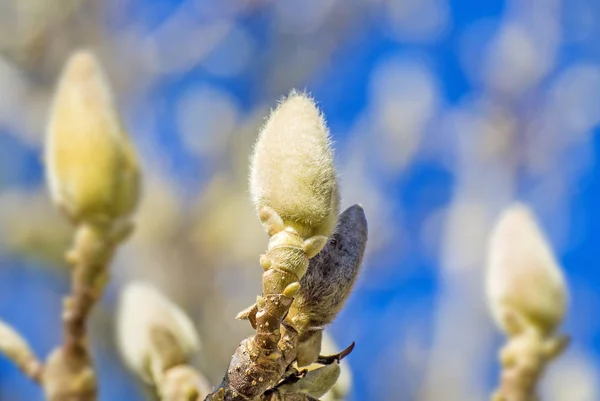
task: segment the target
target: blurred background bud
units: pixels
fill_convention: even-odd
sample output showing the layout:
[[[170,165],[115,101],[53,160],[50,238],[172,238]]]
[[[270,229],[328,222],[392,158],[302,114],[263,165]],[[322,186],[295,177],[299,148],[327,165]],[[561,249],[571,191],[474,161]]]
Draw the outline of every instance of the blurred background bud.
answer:
[[[195,369],[188,365],[179,365],[168,370],[164,376],[160,391],[162,400],[167,401],[181,401],[193,399],[203,400],[213,389],[208,380]]]
[[[318,234],[329,235],[335,226],[339,205],[339,198],[337,180],[329,134],[324,118],[312,99],[306,94],[292,91],[270,115],[259,135],[251,162],[250,188],[253,200],[259,210],[262,206],[268,206],[274,209],[286,223],[298,225],[300,230],[307,237]]]
[[[188,362],[200,347],[200,342],[193,323],[185,313],[152,286],[142,283],[133,283],[126,286],[122,292],[119,303],[117,317],[117,339],[122,357],[132,371],[145,381],[151,382],[153,370],[157,364],[165,368]],[[156,361],[152,358],[164,358],[169,360]],[[158,347],[162,354],[157,355]]]
[[[489,305],[497,324],[509,333],[507,318],[510,313],[517,313],[543,333],[549,334],[560,324],[565,313],[567,294],[566,284],[561,271],[544,236],[539,228],[531,211],[524,204],[514,204],[503,212],[499,219],[490,239],[488,259],[487,288]]]
[[[139,171],[135,153],[118,117],[107,82],[95,56],[90,51],[78,51],[69,58],[62,74],[55,96],[48,126],[46,149],[47,177],[53,201],[75,221],[110,221],[129,214],[135,208],[139,193]]]
[[[64,253],[72,240],[73,234],[73,228],[54,209],[45,189],[39,188],[34,190],[17,189],[0,193],[0,224],[6,232],[10,231],[11,235],[0,238],[0,245],[15,254],[22,255],[28,260],[43,262],[51,266],[64,266]],[[27,209],[27,213],[20,212]]]

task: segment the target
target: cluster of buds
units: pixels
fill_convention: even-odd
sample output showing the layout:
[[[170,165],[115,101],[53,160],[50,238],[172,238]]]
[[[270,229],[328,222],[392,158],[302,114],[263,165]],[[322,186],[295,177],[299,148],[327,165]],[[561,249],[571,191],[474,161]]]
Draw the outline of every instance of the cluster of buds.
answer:
[[[62,318],[64,337],[63,343],[52,350],[45,363],[38,360],[18,333],[4,324],[0,324],[0,351],[8,356],[32,379],[42,386],[47,399],[51,401],[82,400],[93,401],[97,399],[96,377],[89,349],[86,323],[93,306],[102,294],[109,275],[109,266],[117,246],[132,232],[132,225],[127,221],[137,205],[140,189],[140,175],[136,155],[116,111],[107,79],[94,55],[88,51],[77,51],[66,63],[52,103],[47,131],[45,151],[47,181],[53,202],[76,228],[72,247],[66,254],[66,260],[72,266],[71,293],[64,300]]]
[[[147,284],[132,284],[123,289],[116,326],[119,346],[126,364],[165,401],[313,401],[326,395],[344,374],[339,362],[352,351],[354,344],[337,354],[321,356],[325,328],[343,308],[357,277],[367,243],[367,221],[361,205],[354,205],[340,213],[340,195],[330,136],[323,116],[309,95],[293,91],[273,111],[262,128],[251,159],[250,191],[258,216],[270,237],[265,254],[258,259],[263,271],[262,290],[255,303],[237,316],[250,322],[256,332],[239,344],[220,385],[215,390],[191,364],[201,345],[193,323],[184,312],[155,289]],[[52,199],[77,228],[72,249],[66,255],[73,267],[72,293],[65,301],[63,315],[65,342],[54,350],[43,365],[16,331],[0,322],[0,351],[13,360],[28,376],[42,385],[49,401],[94,401],[97,397],[97,386],[86,334],[86,319],[108,280],[108,267],[117,246],[132,230],[128,220],[137,205],[140,192],[140,174],[136,154],[116,112],[107,81],[94,55],[85,50],[75,53],[66,64],[52,106],[46,142],[47,179]],[[487,293],[491,314],[509,339],[500,354],[502,377],[493,401],[536,401],[536,385],[548,361],[560,354],[568,344],[567,337],[555,334],[565,315],[568,296],[564,277],[531,212],[524,205],[514,205],[504,212],[491,236],[487,277]]]
[[[361,206],[352,206],[338,218],[340,200],[338,182],[328,130],[323,117],[312,99],[305,94],[292,91],[271,114],[261,131],[251,161],[250,190],[260,219],[270,238],[266,253],[259,258],[263,271],[263,290],[256,304],[237,315],[250,321],[257,333],[241,343],[218,390],[206,399],[213,400],[240,400],[253,399],[278,400],[311,400],[327,392],[337,380],[339,369],[327,365],[337,364],[349,351],[327,358],[320,358],[322,330],[338,313],[349,294],[357,275],[367,240],[366,220]],[[307,372],[295,368],[323,361],[324,366]]]
[[[191,320],[183,311],[150,285],[141,283],[132,283],[125,287],[120,298],[117,317],[117,340],[124,360],[130,369],[138,375],[145,383],[156,386],[157,391],[163,400],[194,400],[205,397],[211,389],[205,378],[191,367],[190,363],[194,356],[200,349],[200,342],[195,328]]]
[[[192,323],[185,314],[153,288],[139,284],[131,285],[124,290],[119,308],[118,329],[119,345],[126,363],[142,379],[155,387],[163,400],[175,401],[220,400],[310,401],[321,397],[334,387],[342,371],[338,362],[352,350],[353,345],[340,353],[327,356],[320,355],[324,327],[331,323],[343,306],[355,282],[365,249],[367,237],[367,222],[362,208],[356,204],[338,216],[340,199],[331,143],[324,119],[312,99],[305,94],[293,91],[272,113],[260,132],[251,160],[250,190],[258,215],[270,238],[266,252],[259,261],[263,270],[262,291],[256,303],[239,314],[238,318],[248,320],[257,333],[241,342],[220,385],[213,391],[209,391],[206,379],[189,364],[199,345]]]

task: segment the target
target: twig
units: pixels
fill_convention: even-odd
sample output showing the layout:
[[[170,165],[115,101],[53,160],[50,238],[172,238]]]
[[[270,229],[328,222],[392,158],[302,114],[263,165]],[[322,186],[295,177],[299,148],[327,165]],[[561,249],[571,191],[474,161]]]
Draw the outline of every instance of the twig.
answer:
[[[327,365],[336,362],[338,363],[352,352],[355,346],[355,342],[352,342],[347,348],[336,354],[327,356],[319,356],[317,359],[316,363],[323,364]]]
[[[261,258],[261,264],[266,270],[263,276],[263,296],[258,298],[258,303],[237,314],[239,319],[247,319],[258,334],[244,341],[234,357],[221,387],[224,394],[212,394],[210,400],[233,399],[254,399],[291,400],[292,395],[267,386],[275,384],[275,388],[301,379],[291,365],[295,361],[299,366],[317,361],[325,365],[338,362],[352,351],[354,343],[338,354],[329,356],[320,356],[322,328],[332,321],[350,292],[359,269],[367,238],[366,220],[362,208],[356,205],[349,208],[339,216],[339,222],[335,232],[321,252],[310,260],[308,271],[299,279],[300,287],[294,298],[291,308],[287,309],[291,300],[287,298],[285,304],[281,303],[281,295],[271,295],[273,290],[269,283],[281,283],[278,292],[285,284],[295,289],[294,278],[284,266],[282,255],[286,255],[291,260],[301,260],[280,245],[287,243],[279,238],[294,232],[288,229],[280,231],[281,223],[272,210],[263,211],[262,219],[272,236],[267,254]],[[247,374],[253,378],[265,368],[274,374],[265,386],[267,390],[260,399],[253,393],[244,393],[235,398],[227,388],[242,392],[233,386],[243,383],[241,375]],[[264,358],[274,365],[267,365],[249,353],[247,344],[252,344],[264,337],[266,329],[274,327],[263,344],[259,342],[255,347],[273,345],[280,336],[275,358],[266,352]],[[315,385],[307,380],[302,385],[314,389]],[[266,321],[267,317],[281,325],[273,326],[273,321]],[[257,377],[262,379],[265,384],[266,376],[262,374]],[[261,392],[264,388],[257,388],[256,393]]]
[[[130,224],[119,226],[82,224],[77,228],[73,247],[67,254],[67,260],[72,266],[72,293],[65,298],[62,317],[63,321],[64,339],[63,345],[52,352],[48,360],[43,382],[47,397],[52,401],[94,401],[97,397],[97,385],[89,350],[86,323],[89,313],[102,294],[108,278],[108,267],[118,244],[127,238],[133,229]]]
[[[4,355],[10,360],[26,375],[35,382],[40,383],[43,370],[43,366],[33,352],[28,344],[16,330],[4,322],[0,321],[0,354]]]
[[[255,318],[256,334],[242,341],[235,353],[219,389],[206,397],[206,401],[223,399],[227,401],[257,399],[278,382],[295,358],[295,352],[298,339],[297,332],[294,328],[283,323],[295,296],[300,288],[300,280],[308,268],[310,258],[315,256],[326,244],[326,237],[315,236],[305,240],[292,227],[286,227],[276,211],[268,207],[263,207],[260,212],[260,218],[271,237],[266,254],[261,257],[260,263],[264,270],[262,282],[263,291],[257,300],[257,310]]]

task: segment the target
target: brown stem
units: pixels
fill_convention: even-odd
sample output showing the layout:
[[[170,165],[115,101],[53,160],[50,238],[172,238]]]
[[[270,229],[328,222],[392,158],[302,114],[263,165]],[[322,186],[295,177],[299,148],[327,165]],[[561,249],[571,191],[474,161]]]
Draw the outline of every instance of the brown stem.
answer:
[[[257,334],[246,339],[239,345],[232,359],[224,379],[220,386],[222,393],[216,392],[207,396],[205,400],[214,400],[239,401],[256,399],[280,380],[289,365],[295,357],[293,354],[297,343],[297,333],[291,328],[284,329],[285,334],[282,338],[282,322],[294,298],[279,294],[265,295],[262,301],[263,305],[259,307],[256,319]]]
[[[281,380],[291,363],[295,360],[298,334],[294,328],[283,323],[296,294],[300,288],[300,280],[308,268],[309,258],[314,256],[325,245],[326,237],[313,237],[305,241],[295,229],[285,228],[281,219],[274,210],[263,208],[261,218],[271,236],[266,254],[261,257],[260,263],[264,270],[262,281],[262,296],[257,298],[257,309],[251,308],[246,314],[253,314],[250,320],[257,333],[242,341],[232,358],[227,372],[218,390],[207,396],[206,401],[236,401],[259,400],[267,390],[273,387]]]
[[[51,401],[95,401],[97,397],[97,385],[88,343],[86,323],[93,306],[101,296],[108,278],[108,267],[113,256],[116,245],[123,240],[131,231],[130,226],[122,226],[82,224],[77,227],[73,248],[67,253],[67,260],[72,266],[72,293],[65,298],[62,315],[64,335],[64,344],[53,351],[48,359],[43,381],[46,396]]]

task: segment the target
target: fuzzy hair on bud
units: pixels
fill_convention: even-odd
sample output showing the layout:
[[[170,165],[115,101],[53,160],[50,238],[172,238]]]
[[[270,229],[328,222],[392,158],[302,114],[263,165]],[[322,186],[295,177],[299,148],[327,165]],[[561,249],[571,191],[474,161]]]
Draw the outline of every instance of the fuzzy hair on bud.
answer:
[[[60,208],[66,212],[68,216],[77,222],[111,221],[130,214],[136,206],[139,194],[140,178],[138,163],[131,143],[122,126],[114,106],[108,82],[95,56],[90,51],[79,51],[71,56],[65,66],[53,100],[47,131],[45,155],[47,166],[47,179],[53,201]]]
[[[119,303],[117,315],[117,339],[120,351],[127,365],[146,382],[151,382],[157,365],[163,368],[167,368],[185,363],[200,349],[200,343],[197,333],[191,320],[183,311],[152,286],[142,283],[131,283],[123,290]]]
[[[364,253],[368,236],[367,221],[362,206],[355,205],[350,207],[339,216],[339,222],[333,235],[321,252],[311,259],[307,272],[300,281],[300,291],[296,296],[290,309],[289,316],[300,334],[301,341],[305,333],[321,329],[332,321],[341,309],[350,293],[358,274]]]
[[[332,146],[324,118],[312,99],[307,94],[292,91],[271,114],[260,133],[251,160],[250,188],[253,201],[259,211],[266,206],[275,210],[286,224],[295,226],[304,237],[316,235],[330,235],[335,226],[339,207],[339,198]]]
[[[521,204],[515,204],[502,213],[490,237],[487,267],[487,295],[490,309],[496,322],[507,334],[511,334],[511,314],[518,315],[545,335],[552,333],[561,322],[564,316],[567,302],[567,291],[563,274],[546,240],[529,208]]]

